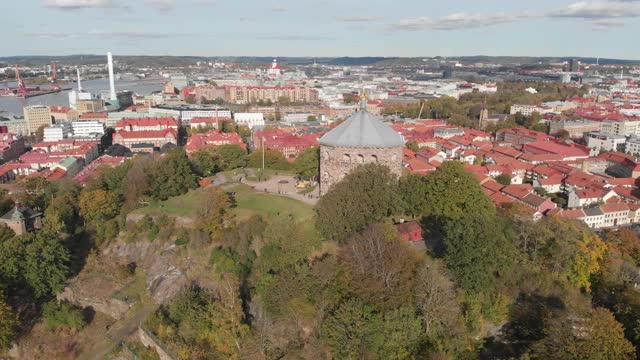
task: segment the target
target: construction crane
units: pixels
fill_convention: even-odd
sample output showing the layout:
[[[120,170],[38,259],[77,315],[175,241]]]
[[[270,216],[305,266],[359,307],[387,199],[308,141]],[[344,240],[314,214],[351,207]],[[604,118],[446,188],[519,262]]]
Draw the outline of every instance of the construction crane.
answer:
[[[16,65],[15,70],[16,74],[17,90],[17,95],[23,97],[27,95],[28,91],[23,80],[21,79],[19,67],[20,66]]]

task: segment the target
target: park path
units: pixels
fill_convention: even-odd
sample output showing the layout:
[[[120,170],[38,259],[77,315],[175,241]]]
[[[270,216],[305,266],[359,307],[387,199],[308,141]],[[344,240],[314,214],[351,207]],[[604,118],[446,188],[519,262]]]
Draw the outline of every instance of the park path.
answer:
[[[124,319],[114,323],[106,333],[95,343],[89,348],[80,353],[77,359],[80,360],[86,360],[103,359],[121,342],[127,337],[135,332],[138,328],[142,321],[158,307],[152,304],[144,304],[142,308],[132,313]]]
[[[296,181],[295,177],[284,175],[276,175],[269,178],[269,180],[258,182],[249,181],[244,178],[240,179],[242,183],[251,186],[256,192],[265,192],[271,194],[275,194],[288,197],[313,205],[317,204],[319,197],[319,190],[317,187],[311,194],[298,194],[299,189],[295,188]],[[281,181],[286,181],[286,183],[281,183]]]

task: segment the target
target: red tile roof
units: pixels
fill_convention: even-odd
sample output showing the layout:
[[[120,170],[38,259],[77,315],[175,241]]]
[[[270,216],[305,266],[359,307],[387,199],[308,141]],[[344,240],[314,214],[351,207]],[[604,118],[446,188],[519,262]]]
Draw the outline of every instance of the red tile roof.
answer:
[[[155,139],[168,137],[166,136],[170,134],[174,137],[172,138],[177,138],[177,131],[174,129],[163,129],[165,130],[153,131],[119,131],[113,134],[114,138],[119,135],[126,139]]]

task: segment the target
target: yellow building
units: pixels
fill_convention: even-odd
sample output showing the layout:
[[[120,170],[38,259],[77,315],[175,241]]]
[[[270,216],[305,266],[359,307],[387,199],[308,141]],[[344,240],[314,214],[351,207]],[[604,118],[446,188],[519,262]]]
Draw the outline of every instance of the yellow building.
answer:
[[[51,111],[50,107],[41,105],[35,105],[31,106],[26,106],[23,110],[28,134],[35,134],[39,127],[44,126],[49,126],[53,124]]]
[[[86,113],[103,112],[105,105],[103,99],[92,99],[90,100],[78,100],[76,104],[77,112],[81,115]]]
[[[285,97],[291,102],[314,103],[318,101],[318,94],[316,90],[310,87],[298,86],[272,87],[256,86],[225,86],[225,98],[228,102],[241,104],[254,103],[261,101],[267,101],[278,102],[280,98]]]
[[[54,119],[56,123],[70,121],[78,121],[79,117],[78,111],[69,107],[59,106],[51,106],[50,111],[51,109],[51,114]]]

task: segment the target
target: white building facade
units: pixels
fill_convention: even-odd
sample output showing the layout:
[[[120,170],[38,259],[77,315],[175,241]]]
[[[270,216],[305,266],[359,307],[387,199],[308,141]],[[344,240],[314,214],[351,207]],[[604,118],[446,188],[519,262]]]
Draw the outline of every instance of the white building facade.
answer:
[[[234,113],[234,121],[239,125],[243,125],[248,127],[251,129],[256,126],[264,126],[265,124],[264,113]]]

